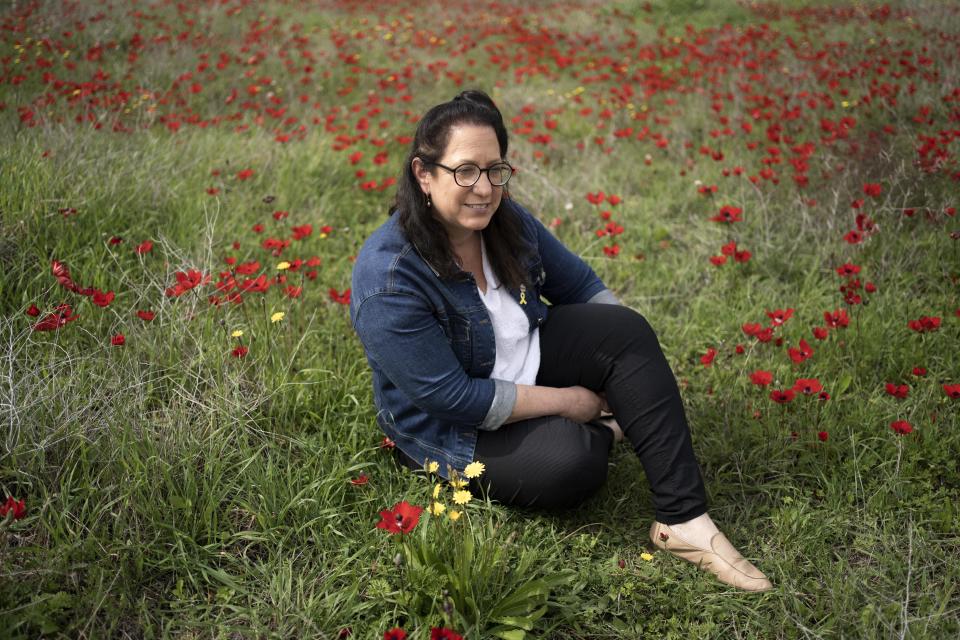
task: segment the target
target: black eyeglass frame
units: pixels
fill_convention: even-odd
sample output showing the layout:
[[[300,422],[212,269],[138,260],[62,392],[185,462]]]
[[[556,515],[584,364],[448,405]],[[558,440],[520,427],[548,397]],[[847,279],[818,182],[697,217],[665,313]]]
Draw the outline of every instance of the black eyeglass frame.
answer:
[[[507,184],[515,171],[514,167],[505,161],[499,161],[488,167],[483,169],[474,163],[470,162],[459,165],[455,168],[452,168],[437,162],[424,162],[424,165],[431,165],[440,167],[451,172],[457,185],[466,188],[474,186],[479,180],[482,174],[486,172],[491,185],[495,187],[502,187]],[[470,166],[475,167],[479,170],[476,180],[468,185],[462,184],[457,178],[457,171],[461,168]],[[506,165],[510,170],[510,174],[502,184],[494,184],[490,178],[489,171],[493,168]]]

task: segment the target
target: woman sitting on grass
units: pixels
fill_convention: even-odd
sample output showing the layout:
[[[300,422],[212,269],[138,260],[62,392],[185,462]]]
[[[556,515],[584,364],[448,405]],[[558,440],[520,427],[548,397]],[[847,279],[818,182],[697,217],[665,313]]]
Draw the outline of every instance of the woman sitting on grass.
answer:
[[[372,369],[378,422],[397,447],[397,455],[411,468],[422,469],[427,461],[438,461],[445,477],[476,459],[485,465],[482,486],[474,486],[504,504],[551,509],[574,507],[596,492],[605,481],[612,444],[626,436],[641,461],[651,487],[657,517],[649,533],[654,545],[700,565],[728,584],[755,592],[772,588],[766,577],[736,551],[707,514],[706,495],[676,382],[652,329],[643,317],[620,303],[586,263],[560,243],[532,214],[510,198],[505,189],[514,169],[506,162],[509,138],[500,113],[486,93],[469,90],[429,110],[419,123],[388,220],[368,238],[356,259],[352,284],[351,317]]]

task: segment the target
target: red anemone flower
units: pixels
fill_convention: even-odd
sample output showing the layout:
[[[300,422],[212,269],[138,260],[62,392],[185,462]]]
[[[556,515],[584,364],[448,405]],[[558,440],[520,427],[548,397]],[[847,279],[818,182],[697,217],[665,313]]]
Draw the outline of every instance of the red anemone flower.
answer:
[[[796,393],[792,390],[788,389],[786,390],[775,390],[771,391],[770,396],[771,400],[780,404],[784,404],[788,403],[794,399]]]
[[[794,313],[794,308],[789,308],[785,310],[777,309],[773,311],[767,311],[766,314],[771,319],[773,326],[782,326]]]
[[[430,640],[463,640],[462,636],[451,630],[444,627],[440,628],[432,627],[431,630]]]
[[[260,269],[260,263],[257,261],[250,261],[252,262],[242,263],[237,266],[235,270],[238,275],[251,275],[256,272]]]
[[[406,631],[398,627],[394,628],[385,632],[384,631],[383,640],[406,640],[407,636]]]
[[[757,340],[763,343],[767,343],[771,341],[773,336],[773,331],[774,327],[771,326],[764,329],[755,334]],[[778,346],[782,342],[782,338],[777,341]]]
[[[904,399],[908,397],[909,393],[909,386],[905,384],[901,385],[897,385],[887,382],[885,386],[886,393],[899,399]]]
[[[943,384],[942,387],[947,396],[952,399],[960,399],[960,384]]]
[[[308,224],[297,226],[292,227],[293,237],[294,240],[301,240],[311,235],[313,230],[312,225]]]
[[[824,312],[825,323],[831,328],[837,328],[848,327],[850,320],[848,314],[844,309],[838,309],[833,312]]]
[[[712,347],[707,349],[706,354],[700,357],[700,361],[705,367],[709,367],[713,362],[717,354],[717,350]]]
[[[346,305],[350,305],[351,293],[351,288],[344,289],[343,293],[339,293],[335,288],[329,288],[329,296],[332,301],[341,304]]]
[[[102,307],[106,307],[114,300],[115,296],[113,291],[104,292],[98,289],[93,292],[92,301],[95,305]]]
[[[799,348],[792,347],[788,348],[788,354],[791,360],[796,363],[800,363],[810,358],[814,353],[812,349],[805,339],[801,339],[799,343]]]
[[[930,332],[939,329],[941,322],[941,317],[934,317],[922,316],[916,320],[910,320],[908,323],[908,327],[912,330],[919,333]]]
[[[143,255],[152,251],[153,246],[153,242],[149,240],[145,240],[136,246],[135,253],[139,255]]]
[[[32,327],[33,331],[41,332],[46,331],[54,331],[79,318],[79,316],[74,314],[71,306],[67,304],[62,304],[55,308],[53,312],[45,316]]]
[[[912,433],[913,429],[911,424],[907,421],[903,420],[899,420],[897,421],[891,422],[890,427],[893,431],[899,435],[906,435]]]
[[[858,230],[850,230],[844,237],[845,241],[850,244],[857,244],[861,242],[864,238],[863,233]]]
[[[741,215],[742,213],[742,209],[728,205],[726,205],[721,207],[718,213],[710,218],[711,221],[725,223],[733,223],[742,221]]]
[[[5,518],[12,511],[14,521],[21,519],[26,516],[25,499],[15,500],[13,496],[9,496],[4,504],[0,504],[0,518]]]
[[[755,336],[763,330],[763,326],[759,323],[744,323],[741,327],[744,333],[749,336]]]
[[[818,379],[815,378],[811,379],[797,379],[792,389],[793,391],[801,393],[805,395],[811,395],[819,393],[823,388]]]
[[[603,191],[598,191],[596,194],[592,193],[587,193],[586,198],[591,204],[598,205],[602,203],[605,199],[605,195]]]
[[[753,384],[759,386],[766,386],[772,383],[773,379],[773,376],[771,372],[763,370],[758,370],[750,373],[750,379]]]
[[[125,343],[125,338],[124,334],[117,334],[111,337],[111,346],[123,346]]]
[[[147,322],[152,321],[155,317],[155,313],[151,311],[145,310],[138,310],[137,315],[140,319]]]
[[[850,263],[846,263],[835,269],[838,275],[847,277],[858,274],[861,270],[860,266]]]
[[[376,526],[393,534],[402,533],[410,533],[416,526],[424,508],[410,504],[404,500],[396,504],[389,510],[384,510],[380,511],[381,521]]]
[[[240,346],[235,347],[231,352],[232,357],[239,358],[243,358],[247,355],[248,351],[247,347],[243,345],[238,345]]]
[[[822,442],[826,442],[829,436],[827,431],[819,431],[818,434],[818,439]]]

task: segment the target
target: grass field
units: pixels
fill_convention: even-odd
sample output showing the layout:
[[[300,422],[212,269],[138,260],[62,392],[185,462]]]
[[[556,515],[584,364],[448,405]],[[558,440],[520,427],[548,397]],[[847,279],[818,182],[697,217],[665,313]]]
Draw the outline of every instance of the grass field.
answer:
[[[376,638],[400,628],[411,638],[951,638],[960,636],[960,220],[960,8],[927,0],[776,5],[712,0],[520,3],[202,0],[197,2],[17,0],[0,9],[0,501],[0,635],[19,638]],[[528,207],[654,326],[681,386],[715,521],[776,585],[766,594],[736,593],[682,560],[648,552],[645,534],[654,515],[641,466],[626,445],[614,452],[607,486],[583,507],[561,515],[511,510],[475,497],[462,507],[441,487],[442,514],[423,514],[409,533],[395,535],[375,526],[397,502],[429,507],[434,481],[396,466],[375,422],[369,369],[347,312],[352,256],[384,218],[419,113],[471,86],[491,93],[511,130],[512,196]]]

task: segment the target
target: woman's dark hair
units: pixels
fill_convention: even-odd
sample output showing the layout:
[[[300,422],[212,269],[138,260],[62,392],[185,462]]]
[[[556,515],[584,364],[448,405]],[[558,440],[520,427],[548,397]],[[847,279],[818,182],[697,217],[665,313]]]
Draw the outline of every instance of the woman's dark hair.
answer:
[[[427,262],[444,278],[455,279],[461,271],[457,263],[446,231],[427,205],[427,199],[418,182],[412,168],[413,158],[419,158],[426,164],[439,161],[445,152],[453,126],[466,124],[492,127],[497,136],[501,158],[506,158],[508,147],[508,135],[500,112],[486,93],[476,90],[468,90],[461,93],[451,100],[433,107],[421,119],[404,166],[390,214],[399,212],[399,224],[406,235]],[[502,283],[515,290],[528,279],[520,259],[532,250],[523,240],[521,223],[510,204],[508,194],[505,187],[500,204],[483,233],[488,261]]]

